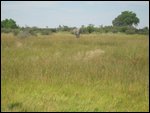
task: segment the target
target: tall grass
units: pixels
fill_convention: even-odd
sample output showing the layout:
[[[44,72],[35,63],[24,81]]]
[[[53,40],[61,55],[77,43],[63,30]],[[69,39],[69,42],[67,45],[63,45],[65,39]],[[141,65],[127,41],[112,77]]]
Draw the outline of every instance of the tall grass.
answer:
[[[149,65],[148,60],[149,54],[148,52],[149,40],[146,36],[142,35],[107,34],[99,34],[81,35],[81,38],[77,39],[73,35],[66,33],[57,33],[53,35],[33,37],[23,39],[17,38],[10,34],[2,34],[1,37],[1,74],[1,92],[2,90],[1,103],[2,111],[149,111],[149,98],[148,94],[149,86]]]

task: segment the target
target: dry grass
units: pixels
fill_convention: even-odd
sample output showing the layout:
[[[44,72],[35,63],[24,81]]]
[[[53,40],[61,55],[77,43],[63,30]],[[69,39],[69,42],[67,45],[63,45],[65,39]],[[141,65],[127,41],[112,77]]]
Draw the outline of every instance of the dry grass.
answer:
[[[99,34],[81,35],[81,38],[77,39],[73,35],[66,33],[58,33],[47,36],[41,36],[22,39],[15,37],[11,34],[2,34],[1,37],[1,67],[1,89],[2,93],[1,100],[1,110],[4,111],[149,111],[149,98],[148,94],[149,84],[149,65],[148,61],[149,55],[148,49],[149,45],[149,40],[147,36],[141,35],[108,34]]]

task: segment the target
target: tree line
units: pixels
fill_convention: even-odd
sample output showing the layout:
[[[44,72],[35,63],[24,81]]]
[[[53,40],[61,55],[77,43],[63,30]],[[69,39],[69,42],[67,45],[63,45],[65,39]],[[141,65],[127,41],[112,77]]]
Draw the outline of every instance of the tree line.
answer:
[[[136,14],[131,11],[124,11],[113,20],[112,21],[112,25],[108,26],[105,26],[101,25],[98,27],[94,26],[93,24],[89,24],[88,26],[83,25],[80,27],[81,33],[81,34],[85,34],[96,33],[110,33],[108,32],[115,33],[120,33],[118,32],[129,34],[149,34],[149,28],[147,27],[145,27],[141,29],[138,29],[134,26],[137,26],[140,21]],[[14,35],[18,35],[18,33],[23,32],[25,32],[32,35],[36,35],[39,34],[44,35],[48,35],[55,32],[63,32],[63,31],[67,32],[71,32],[75,27],[71,27],[63,25],[60,25],[56,28],[49,28],[46,26],[45,28],[31,27],[25,26],[27,27],[21,27],[18,25],[17,25],[15,20],[11,19],[6,19],[1,21],[1,32],[8,33],[12,32]]]

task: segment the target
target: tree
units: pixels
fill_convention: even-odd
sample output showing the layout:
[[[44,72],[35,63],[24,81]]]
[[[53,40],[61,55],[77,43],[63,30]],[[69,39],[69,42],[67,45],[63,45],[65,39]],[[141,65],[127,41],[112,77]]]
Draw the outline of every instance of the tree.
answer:
[[[18,26],[17,26],[15,21],[12,19],[4,19],[6,20],[2,20],[1,23],[1,28],[18,28]]]
[[[95,32],[94,31],[94,25],[93,24],[89,24],[87,27],[88,34],[89,33]]]
[[[68,26],[63,25],[63,31],[69,31],[70,30]]]
[[[137,25],[139,22],[139,18],[136,17],[136,14],[131,11],[125,11],[123,12],[117,17],[112,21],[113,26],[130,26]]]
[[[87,28],[86,26],[82,25],[80,29],[80,32],[83,34],[88,33]]]
[[[138,29],[138,33],[141,34],[149,34],[149,28],[147,27],[145,27],[141,29]]]

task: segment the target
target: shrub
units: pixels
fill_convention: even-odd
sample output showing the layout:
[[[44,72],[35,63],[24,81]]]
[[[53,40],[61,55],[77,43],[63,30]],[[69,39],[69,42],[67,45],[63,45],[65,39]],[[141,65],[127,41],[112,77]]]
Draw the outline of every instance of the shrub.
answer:
[[[30,30],[29,33],[33,36],[37,36],[37,34],[35,30]]]
[[[1,28],[1,33],[8,33],[12,32],[12,29],[6,28]]]
[[[12,31],[15,37],[16,36],[19,34],[20,30],[18,29],[13,29],[13,31]]]
[[[124,32],[127,34],[135,34],[136,33],[136,29],[132,27],[130,27]]]
[[[44,29],[45,30],[41,30],[41,35],[47,35],[51,34],[51,31]]]
[[[31,35],[28,30],[24,30],[26,31],[20,31],[20,33],[18,35],[19,38],[26,38],[31,36]]]

